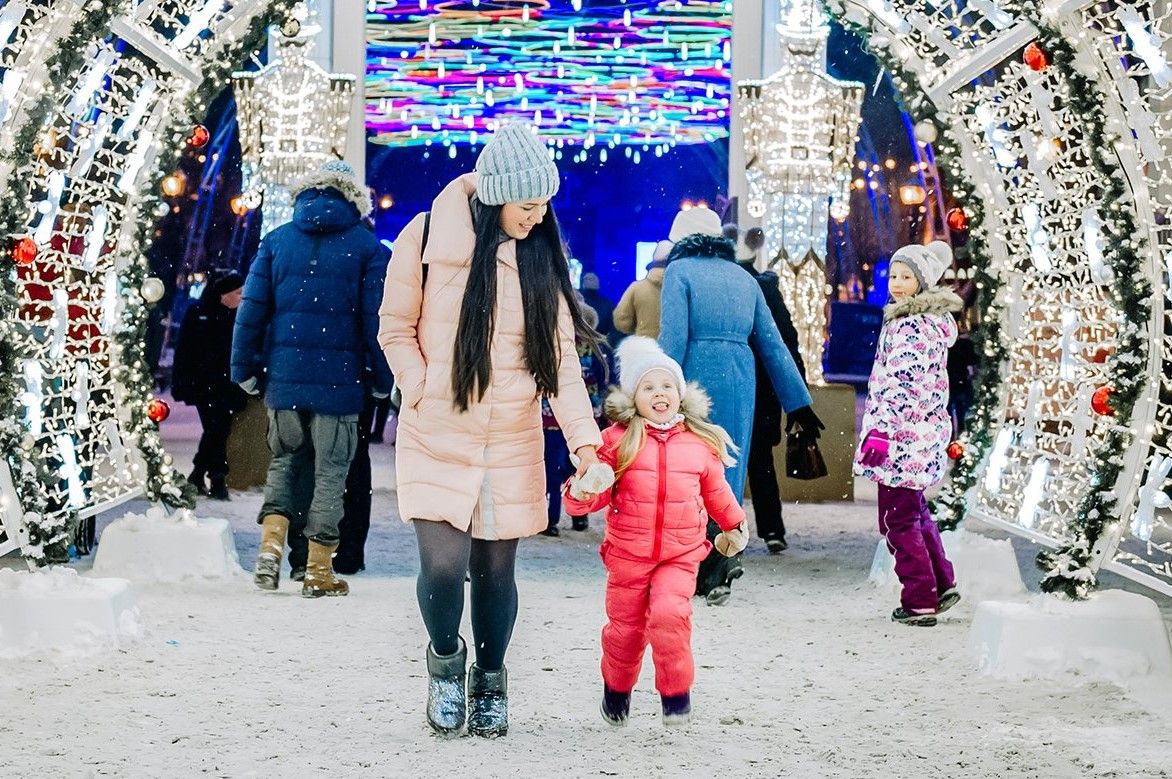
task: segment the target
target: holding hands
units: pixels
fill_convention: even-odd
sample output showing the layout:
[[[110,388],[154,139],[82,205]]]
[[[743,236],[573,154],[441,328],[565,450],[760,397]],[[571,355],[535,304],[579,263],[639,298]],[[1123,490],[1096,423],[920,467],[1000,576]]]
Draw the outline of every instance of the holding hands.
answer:
[[[746,548],[748,541],[747,523],[743,521],[733,529],[720,533],[713,541],[714,546],[719,553],[726,557],[732,557],[741,552]]]

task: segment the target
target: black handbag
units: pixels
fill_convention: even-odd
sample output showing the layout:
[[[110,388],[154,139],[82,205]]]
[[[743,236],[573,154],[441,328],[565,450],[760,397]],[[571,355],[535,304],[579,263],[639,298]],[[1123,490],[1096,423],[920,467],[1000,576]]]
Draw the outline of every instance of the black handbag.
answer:
[[[818,446],[816,439],[806,438],[798,432],[787,433],[786,444],[785,468],[787,477],[797,480],[815,480],[828,475],[828,470],[824,459]]]

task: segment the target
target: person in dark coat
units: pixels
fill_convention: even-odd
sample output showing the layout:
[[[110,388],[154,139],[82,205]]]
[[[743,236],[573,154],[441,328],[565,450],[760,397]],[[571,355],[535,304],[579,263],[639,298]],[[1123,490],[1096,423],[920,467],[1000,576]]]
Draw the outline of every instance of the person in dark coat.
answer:
[[[246,395],[230,378],[230,360],[236,312],[241,300],[242,277],[234,271],[221,269],[210,272],[200,299],[187,308],[179,332],[174,359],[172,378],[173,399],[196,407],[203,431],[193,463],[194,468],[188,478],[200,494],[223,500],[229,499],[226,481],[228,471],[227,444],[233,416],[246,406]],[[210,479],[210,490],[205,478]]]
[[[360,220],[372,210],[369,191],[348,164],[335,160],[293,187],[294,219],[264,236],[245,283],[243,300],[237,317],[232,354],[232,378],[248,392],[264,392],[269,414],[269,445],[273,452],[259,522],[264,528],[254,579],[260,589],[276,589],[290,518],[306,511],[307,561],[302,596],[347,595],[348,585],[334,576],[331,557],[338,546],[346,479],[358,444],[358,421],[368,395],[390,395],[391,374],[376,339],[387,261],[386,250]],[[313,484],[313,493],[307,509],[297,486]]]
[[[669,236],[675,242],[664,277],[659,341],[666,354],[682,365],[686,379],[698,382],[709,394],[713,403],[712,421],[727,430],[739,452],[737,464],[726,470],[726,478],[739,502],[743,497],[754,412],[756,377],[754,354],[760,356],[784,410],[805,436],[816,437],[822,425],[810,406],[811,399],[803,379],[780,336],[758,284],[735,264],[735,244],[724,237],[719,217],[708,208],[695,208],[680,212]],[[731,595],[731,582],[744,573],[739,557],[725,558],[718,554],[701,563],[696,590],[712,605],[724,604]],[[710,521],[709,532],[714,536],[720,530]]]
[[[615,307],[613,302],[600,292],[600,280],[596,274],[587,272],[582,277],[580,293],[585,303],[597,313],[599,323],[595,329],[609,341],[613,339],[615,331],[613,312]]]
[[[758,536],[763,539],[770,554],[779,554],[787,548],[777,476],[774,464],[773,449],[781,443],[782,408],[760,356],[755,353],[756,373],[756,392],[752,435],[748,456],[748,482],[752,496]],[[738,264],[755,277],[780,335],[800,374],[805,380],[805,368],[800,353],[798,335],[781,293],[779,277],[773,271],[758,272],[750,253],[738,256]]]

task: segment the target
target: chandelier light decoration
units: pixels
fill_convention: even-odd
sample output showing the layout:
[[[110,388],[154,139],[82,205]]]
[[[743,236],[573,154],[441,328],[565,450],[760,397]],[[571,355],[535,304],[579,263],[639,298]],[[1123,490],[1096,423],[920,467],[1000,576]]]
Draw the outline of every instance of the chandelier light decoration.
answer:
[[[782,293],[791,312],[806,312],[795,317],[808,381],[822,383],[822,359],[825,337],[827,284],[822,259],[827,245],[828,217],[845,218],[849,208],[851,169],[863,95],[863,84],[835,80],[826,71],[826,50],[829,27],[827,17],[816,0],[781,0],[781,22],[778,26],[782,66],[766,80],[738,82],[738,98],[745,129],[746,174],[749,188],[747,211],[754,219],[762,219],[766,237],[766,254],[781,280]]]
[[[330,159],[340,159],[345,155],[350,111],[354,96],[355,78],[350,75],[328,73],[310,58],[318,32],[315,8],[301,3],[294,14],[294,22],[282,29],[282,34],[274,37],[274,59],[260,71],[234,73],[232,79],[237,105],[242,155],[242,207],[253,208],[263,204],[262,234],[291,220],[293,203],[289,190],[291,184]]]
[[[501,122],[519,118],[534,123],[554,147],[555,158],[604,161],[618,150],[638,162],[647,153],[660,156],[676,144],[713,142],[728,136],[732,3],[691,0],[584,3],[579,0],[457,0],[453,2],[370,0],[367,5],[366,121],[371,141],[384,144],[442,146],[454,157],[458,147],[483,142]]]

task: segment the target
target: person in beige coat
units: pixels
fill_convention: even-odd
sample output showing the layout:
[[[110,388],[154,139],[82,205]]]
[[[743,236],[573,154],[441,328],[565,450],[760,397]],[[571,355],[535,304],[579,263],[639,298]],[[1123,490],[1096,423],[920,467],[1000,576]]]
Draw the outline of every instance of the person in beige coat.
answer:
[[[559,186],[558,174],[546,150],[527,125],[513,124],[502,127],[481,153],[474,172],[452,181],[435,200],[429,214],[415,217],[395,240],[380,315],[379,341],[397,380],[402,398],[396,449],[400,516],[415,525],[421,565],[416,595],[431,642],[426,653],[429,673],[428,721],[440,735],[457,735],[465,724],[474,735],[496,737],[508,732],[505,656],[518,609],[514,567],[517,541],[546,528],[541,397],[547,397],[569,447],[580,459],[580,473],[595,462],[601,438],[583,380],[574,338],[596,339],[577,306],[557,223],[549,203]],[[466,572],[471,574],[471,613],[476,659],[465,680],[466,645],[459,634]]]
[[[615,328],[628,335],[632,334],[657,339],[659,334],[660,324],[662,282],[669,254],[673,245],[671,241],[663,240],[656,245],[652,261],[649,265],[645,278],[633,282],[624,293],[614,310],[613,315]]]

